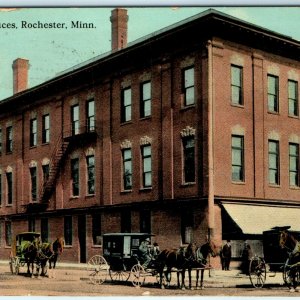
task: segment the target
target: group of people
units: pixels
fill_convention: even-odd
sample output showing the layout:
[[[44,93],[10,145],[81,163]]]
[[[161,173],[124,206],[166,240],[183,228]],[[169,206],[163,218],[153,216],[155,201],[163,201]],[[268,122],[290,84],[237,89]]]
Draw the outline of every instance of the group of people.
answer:
[[[230,265],[232,254],[231,240],[227,240],[223,247],[222,247],[220,255],[221,260],[222,270],[226,271],[230,270]],[[251,259],[253,255],[251,247],[246,241],[244,244],[244,248],[242,252],[242,262],[240,268],[242,273],[244,274],[248,274],[249,272],[249,264]]]

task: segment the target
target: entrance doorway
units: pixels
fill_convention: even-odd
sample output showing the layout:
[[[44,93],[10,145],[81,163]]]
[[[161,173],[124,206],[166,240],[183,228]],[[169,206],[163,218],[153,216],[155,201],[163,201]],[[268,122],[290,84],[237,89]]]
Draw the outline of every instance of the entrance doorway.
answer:
[[[80,263],[86,263],[86,224],[86,215],[79,215],[78,218],[78,233],[79,245],[80,259]]]

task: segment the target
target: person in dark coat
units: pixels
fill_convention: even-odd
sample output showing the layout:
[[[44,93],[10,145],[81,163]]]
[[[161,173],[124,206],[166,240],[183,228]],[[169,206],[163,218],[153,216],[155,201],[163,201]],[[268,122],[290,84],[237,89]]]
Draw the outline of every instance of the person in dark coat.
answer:
[[[253,255],[253,253],[250,245],[246,242],[245,241],[244,248],[242,254],[242,259],[241,270],[243,274],[249,275],[249,267],[251,259]]]
[[[230,264],[232,253],[231,249],[231,245],[230,240],[227,240],[226,244],[223,246],[222,253],[224,268],[224,270],[230,270]]]

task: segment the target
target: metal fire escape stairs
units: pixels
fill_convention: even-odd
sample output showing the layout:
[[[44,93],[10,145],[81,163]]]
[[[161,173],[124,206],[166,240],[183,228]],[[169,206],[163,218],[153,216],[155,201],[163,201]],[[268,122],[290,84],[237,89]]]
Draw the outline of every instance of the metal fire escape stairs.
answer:
[[[40,203],[48,203],[55,189],[57,179],[59,175],[62,165],[67,153],[70,143],[70,141],[65,139],[61,136],[58,140],[54,149],[52,153],[51,159],[49,165],[49,173],[47,178],[45,178],[40,187],[40,193],[39,195]]]

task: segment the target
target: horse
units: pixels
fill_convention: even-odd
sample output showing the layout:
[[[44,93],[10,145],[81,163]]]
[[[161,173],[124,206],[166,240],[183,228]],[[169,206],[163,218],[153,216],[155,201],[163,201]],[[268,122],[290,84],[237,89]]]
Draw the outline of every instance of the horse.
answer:
[[[208,260],[208,256],[210,255],[213,257],[217,257],[215,256],[219,255],[220,250],[211,239],[210,241],[208,241],[204,244],[196,249],[196,253],[194,258],[189,265],[188,271],[189,281],[189,288],[192,289],[191,282],[191,272],[194,267],[196,270],[196,289],[204,289],[203,283],[205,267],[206,267]],[[199,287],[199,273],[201,270],[200,285]]]
[[[39,238],[35,238],[32,242],[28,241],[23,241],[21,244],[19,252],[22,254],[27,265],[27,273],[29,276],[30,274],[33,279],[34,275],[34,265],[36,262],[40,245],[40,241]],[[30,270],[30,264],[31,266],[31,273]]]
[[[298,263],[300,263],[300,243],[291,233],[286,230],[284,230],[280,232],[279,244],[281,248],[285,248],[288,250],[289,254],[289,258],[288,263],[290,268],[289,273],[289,278],[291,279],[291,283],[290,292],[295,292],[298,284],[299,268]]]
[[[167,286],[171,285],[170,284],[172,267],[177,269],[177,284],[178,288],[185,289],[185,272],[188,268],[194,258],[196,254],[196,250],[197,248],[195,243],[191,243],[186,247],[181,247],[178,249],[166,249],[160,252],[156,260],[160,262],[161,269],[159,270],[160,278],[160,284],[161,288],[165,288],[162,283],[163,279],[163,273],[165,273],[166,280],[167,282]],[[181,285],[180,282],[180,273],[181,275]],[[166,266],[166,272],[163,271]]]
[[[46,273],[45,269],[47,262],[49,263],[49,267],[48,274],[49,278],[55,278],[55,272],[54,272],[58,258],[58,256],[62,254],[64,246],[64,239],[63,237],[59,237],[52,243],[46,242],[42,243],[40,253],[39,251],[38,259],[40,262],[41,267],[42,271],[41,270],[41,275],[43,276],[47,275],[44,273]]]

